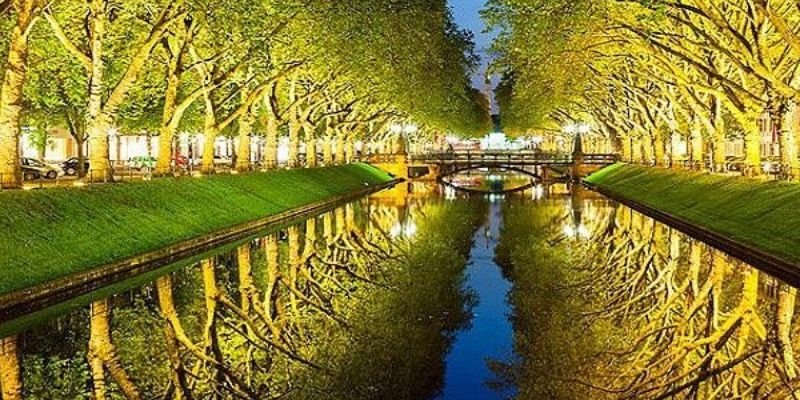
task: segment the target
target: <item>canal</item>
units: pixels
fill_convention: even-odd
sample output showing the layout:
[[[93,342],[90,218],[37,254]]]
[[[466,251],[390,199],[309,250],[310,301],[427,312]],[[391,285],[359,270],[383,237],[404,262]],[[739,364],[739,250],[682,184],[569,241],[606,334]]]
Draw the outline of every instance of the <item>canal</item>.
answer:
[[[693,238],[588,190],[560,184],[535,187],[504,196],[464,194],[450,188],[414,184],[409,192],[395,190],[362,199],[309,219],[263,233],[184,262],[116,284],[4,324],[0,369],[5,397],[32,399],[542,399],[792,398],[798,395],[796,289]]]

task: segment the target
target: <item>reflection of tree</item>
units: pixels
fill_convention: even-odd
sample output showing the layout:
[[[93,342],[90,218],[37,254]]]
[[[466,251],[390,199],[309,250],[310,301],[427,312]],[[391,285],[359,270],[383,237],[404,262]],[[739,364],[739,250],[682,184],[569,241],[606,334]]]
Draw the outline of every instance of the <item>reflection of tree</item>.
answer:
[[[105,372],[109,373],[127,399],[140,399],[139,391],[122,365],[115,346],[111,338],[110,316],[111,311],[108,298],[91,303],[90,335],[88,356],[92,374],[92,379],[95,399],[100,400],[106,399],[106,385]]]
[[[453,332],[466,321],[464,305],[467,298],[459,286],[472,234],[481,208],[448,206],[448,211],[431,212],[440,208],[434,204],[399,213],[392,207],[357,204],[344,207],[273,234],[239,245],[230,252],[207,258],[194,267],[156,278],[156,282],[129,293],[92,303],[91,313],[59,320],[60,334],[76,332],[60,355],[35,357],[31,353],[44,351],[36,343],[47,343],[39,338],[23,349],[22,363],[40,363],[26,368],[15,367],[16,343],[12,337],[3,341],[2,398],[14,399],[14,378],[21,370],[41,395],[33,398],[100,398],[228,399],[313,398],[382,398],[409,385],[412,376],[421,384],[397,399],[416,399],[434,392],[442,380],[442,359]],[[423,213],[435,221],[427,223],[425,238],[392,238],[387,228]],[[75,366],[64,383],[72,389],[48,388],[42,374],[62,367],[37,367],[46,359],[65,359]],[[448,219],[462,219],[453,230]],[[430,262],[442,264],[442,268],[427,268]],[[362,382],[357,388],[348,387],[349,382]],[[404,371],[402,375],[393,375],[394,368]]]
[[[520,389],[520,398],[568,398],[573,397],[647,399],[688,398],[799,398],[794,319],[797,291],[728,256],[659,223],[620,206],[610,218],[596,218],[598,222],[589,226],[586,242],[565,234],[562,225],[571,211],[553,201],[531,205],[506,207],[503,240],[497,254],[516,284],[511,298],[517,311],[514,322],[520,361],[516,368],[497,367]]]
[[[515,352],[518,356],[510,366],[496,361],[490,364],[498,374],[498,385],[507,384],[516,387],[519,399],[599,399],[607,397],[575,381],[596,371],[586,361],[586,355],[603,349],[602,340],[608,328],[587,323],[585,295],[583,291],[584,275],[580,268],[572,268],[586,258],[590,238],[601,233],[607,225],[609,210],[604,204],[585,204],[581,199],[573,199],[571,204],[558,200],[544,200],[533,205],[527,202],[510,201],[503,208],[503,224],[500,241],[496,250],[498,262],[514,284],[509,298],[514,311],[512,319],[515,335]],[[582,224],[586,233],[574,235]]]
[[[796,290],[781,284],[775,298],[764,297],[762,289],[772,281],[757,270],[626,208],[618,208],[615,216],[591,235],[592,240],[585,244],[572,244],[589,255],[580,261],[562,257],[550,259],[570,271],[560,285],[587,299],[579,314],[583,322],[603,335],[596,338],[606,348],[585,351],[588,361],[577,367],[573,376],[557,378],[590,388],[598,396],[637,399],[693,398],[794,398],[800,394],[794,387],[798,384],[792,339],[792,322],[795,310]],[[550,240],[549,253],[569,252],[562,242]],[[518,256],[511,264],[526,261]],[[550,227],[550,232],[561,232],[555,227]]]
[[[21,368],[19,360],[17,341],[16,335],[0,339],[0,390],[2,390],[2,399],[13,400],[17,400],[22,399],[22,383]]]
[[[606,278],[597,285],[587,289],[596,293],[596,308],[602,311],[598,316],[614,319],[629,331],[629,345],[598,355],[596,362],[614,367],[614,378],[600,379],[592,385],[627,398],[665,398],[687,394],[694,398],[702,398],[751,396],[763,386],[762,373],[755,373],[766,360],[768,349],[767,333],[759,315],[758,304],[759,272],[751,267],[730,262],[721,254],[626,209],[620,209],[615,227],[605,236],[598,238],[592,258],[587,264],[590,274]],[[689,247],[688,257],[682,256],[682,249]]]
[[[300,380],[308,388],[299,398],[311,398],[321,400],[342,398],[412,400],[431,398],[441,387],[444,369],[443,358],[455,332],[468,321],[469,295],[462,290],[463,270],[473,235],[481,219],[482,208],[463,204],[435,204],[412,209],[408,214],[372,203],[369,208],[370,222],[358,230],[358,239],[366,242],[364,247],[376,246],[393,256],[380,264],[383,274],[372,278],[383,284],[377,286],[359,281],[366,288],[340,311],[350,323],[348,329],[331,332],[324,344],[318,348],[320,361],[328,366],[335,366],[328,375],[313,375]],[[399,222],[401,217],[416,219],[423,225],[418,236],[400,240],[389,236],[389,228]],[[330,252],[347,252],[367,257],[380,257],[380,252],[371,253],[336,245]],[[345,226],[355,226],[346,222]]]

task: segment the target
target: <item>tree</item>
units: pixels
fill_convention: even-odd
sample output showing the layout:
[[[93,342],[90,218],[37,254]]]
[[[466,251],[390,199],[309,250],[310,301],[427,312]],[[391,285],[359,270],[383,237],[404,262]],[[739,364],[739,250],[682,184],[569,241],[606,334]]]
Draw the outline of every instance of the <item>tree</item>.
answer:
[[[27,62],[29,47],[28,38],[38,16],[44,6],[44,2],[40,0],[14,0],[1,3],[3,7],[0,11],[0,15],[6,15],[11,12],[15,21],[11,31],[3,74],[3,81],[0,87],[0,187],[7,186],[19,186],[21,179],[19,145],[23,107],[23,89],[26,78]]]
[[[69,52],[76,63],[82,66],[88,79],[86,113],[86,129],[89,139],[90,167],[93,179],[105,180],[114,178],[109,156],[109,133],[118,115],[119,109],[141,75],[154,49],[166,34],[169,28],[185,14],[183,0],[168,0],[151,2],[146,0],[126,2],[124,7],[113,6],[109,0],[92,0],[83,5],[67,3],[57,10],[53,7],[45,12],[45,17],[50,25],[54,35]],[[75,28],[83,25],[77,22],[88,14],[85,32]],[[115,62],[113,68],[109,68],[109,58]]]

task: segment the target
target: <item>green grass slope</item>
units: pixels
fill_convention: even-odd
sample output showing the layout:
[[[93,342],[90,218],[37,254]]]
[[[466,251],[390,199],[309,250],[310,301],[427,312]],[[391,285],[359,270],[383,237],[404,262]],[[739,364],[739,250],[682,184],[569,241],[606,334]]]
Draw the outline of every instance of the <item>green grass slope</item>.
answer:
[[[383,172],[364,163],[344,166],[313,169],[304,169],[236,175],[223,175],[198,178],[165,179],[118,185],[98,185],[80,189],[69,188],[34,191],[11,191],[0,193],[0,295],[164,247],[199,236],[276,214],[280,212],[338,196],[376,184],[389,182],[392,178]]]
[[[587,182],[612,193],[638,202],[742,243],[759,249],[793,263],[800,263],[800,184],[785,182],[766,182],[740,177],[728,177],[695,172],[669,170],[621,164],[616,164],[586,178]]]

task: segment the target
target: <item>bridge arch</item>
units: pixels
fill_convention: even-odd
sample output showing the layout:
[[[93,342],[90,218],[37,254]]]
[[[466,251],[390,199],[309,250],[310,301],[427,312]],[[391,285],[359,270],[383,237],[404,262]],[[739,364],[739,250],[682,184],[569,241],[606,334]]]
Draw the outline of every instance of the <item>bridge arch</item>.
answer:
[[[467,166],[459,166],[449,170],[442,170],[437,179],[442,180],[448,177],[464,172],[482,169],[497,169],[515,172],[529,176],[540,181],[543,179],[538,173],[527,170],[523,168],[512,166],[493,165],[485,164],[475,164]]]
[[[538,183],[542,182],[543,178],[537,173],[523,168],[511,166],[485,165],[480,164],[473,164],[475,165],[455,168],[447,171],[443,171],[437,178],[438,182],[446,186],[462,192],[481,194],[509,194],[524,191],[533,187]],[[447,178],[463,172],[484,169],[490,169],[501,170],[505,172],[515,172],[530,177],[531,181],[528,183],[515,188],[499,190],[484,190],[465,187],[457,185]]]
[[[524,191],[532,188],[536,186],[536,182],[532,182],[515,188],[500,190],[499,191],[487,190],[475,189],[456,185],[451,182],[442,180],[441,183],[446,186],[458,191],[469,193],[478,194],[510,194]]]

